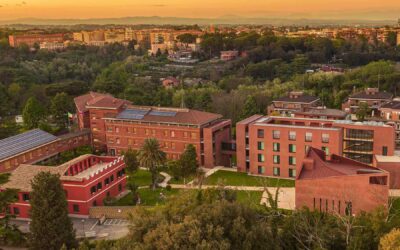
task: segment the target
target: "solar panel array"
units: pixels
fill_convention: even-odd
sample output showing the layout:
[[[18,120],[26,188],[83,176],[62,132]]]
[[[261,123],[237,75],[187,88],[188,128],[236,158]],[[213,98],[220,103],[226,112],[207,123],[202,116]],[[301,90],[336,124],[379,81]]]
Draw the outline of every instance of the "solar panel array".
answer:
[[[157,116],[161,116],[172,117],[176,116],[176,112],[166,111],[158,111],[154,110],[150,112],[149,115]]]
[[[128,109],[125,110],[118,114],[117,118],[122,119],[129,119],[140,120],[144,118],[144,117],[148,112],[148,110],[129,109]]]
[[[21,134],[4,139],[0,141],[0,160],[11,157],[37,147],[59,139],[59,138],[41,130],[36,129]]]

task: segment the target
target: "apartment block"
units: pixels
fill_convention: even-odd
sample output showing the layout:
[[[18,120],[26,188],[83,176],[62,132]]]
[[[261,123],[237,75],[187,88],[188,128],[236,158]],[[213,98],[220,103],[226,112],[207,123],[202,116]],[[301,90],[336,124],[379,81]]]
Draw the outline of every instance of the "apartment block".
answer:
[[[25,44],[29,46],[29,47],[33,47],[35,43],[36,44],[40,45],[38,44],[45,42],[63,43],[64,41],[64,34],[23,34],[19,35],[10,35],[9,38],[9,43],[11,47],[17,47],[23,44]]]
[[[277,115],[277,114],[285,116],[292,116],[296,112],[300,112],[314,108],[318,107],[320,104],[320,99],[317,97],[309,95],[301,91],[290,91],[289,95],[285,96],[275,99],[272,103],[268,108],[268,115]]]
[[[346,112],[351,114],[355,114],[359,108],[360,103],[366,103],[371,110],[371,116],[379,116],[379,108],[383,105],[392,101],[393,94],[386,92],[382,92],[377,88],[368,88],[364,90],[351,95],[350,95],[342,105],[342,110]]]
[[[239,171],[246,172],[257,175],[272,176],[287,178],[295,178],[306,153],[310,147],[317,148],[324,151],[328,158],[333,154],[343,156],[371,165],[375,154],[390,156],[394,154],[394,127],[381,123],[371,122],[357,123],[349,121],[283,117],[267,117],[255,115],[238,123],[236,129],[237,166]]]

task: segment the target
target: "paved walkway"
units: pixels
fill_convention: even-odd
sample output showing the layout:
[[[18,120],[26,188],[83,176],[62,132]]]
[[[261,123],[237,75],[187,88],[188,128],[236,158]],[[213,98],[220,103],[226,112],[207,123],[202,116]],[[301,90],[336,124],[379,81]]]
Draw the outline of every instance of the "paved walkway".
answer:
[[[163,182],[159,183],[158,185],[163,188],[165,188],[168,184],[172,177],[167,173],[163,172],[160,172],[161,175],[165,177],[164,178]]]

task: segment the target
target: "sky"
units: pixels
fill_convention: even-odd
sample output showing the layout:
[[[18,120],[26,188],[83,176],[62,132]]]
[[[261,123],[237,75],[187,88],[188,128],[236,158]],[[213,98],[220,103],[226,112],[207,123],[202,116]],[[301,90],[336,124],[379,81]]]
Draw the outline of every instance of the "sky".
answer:
[[[94,18],[109,18],[133,16],[157,16],[180,17],[209,18],[217,18],[227,16],[254,17],[273,18],[277,17],[284,18],[336,19],[394,20],[400,17],[400,0],[0,0],[0,20],[6,20],[24,18],[62,19],[67,18],[79,19]]]

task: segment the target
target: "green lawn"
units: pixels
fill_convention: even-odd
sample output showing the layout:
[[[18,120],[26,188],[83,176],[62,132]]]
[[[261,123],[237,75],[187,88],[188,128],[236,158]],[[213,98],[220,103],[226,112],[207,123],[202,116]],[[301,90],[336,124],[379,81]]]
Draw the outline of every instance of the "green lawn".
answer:
[[[9,173],[3,173],[5,174],[0,174],[0,184],[4,184],[4,183],[8,182],[10,175]]]
[[[204,184],[209,185],[215,185],[222,184],[230,186],[263,186],[263,183],[266,182],[267,186],[274,187],[278,186],[283,187],[294,187],[294,181],[290,180],[274,178],[262,177],[250,176],[245,173],[236,172],[220,170],[211,175],[212,176],[207,177]]]
[[[144,188],[138,190],[141,201],[140,205],[147,206],[151,206],[160,205],[164,204],[167,199],[173,195],[179,194],[178,193],[182,190],[178,189],[173,189],[169,190],[169,191],[165,189],[159,188],[153,191],[152,189],[148,188]],[[133,205],[132,200],[132,193],[130,193],[125,196],[120,199],[121,200],[116,201],[113,205],[118,206],[131,206]],[[165,199],[161,198],[160,192],[164,194],[166,198]]]
[[[260,205],[260,203],[262,196],[263,192],[259,191],[236,191],[236,200],[241,203],[256,205]]]
[[[140,169],[133,175],[135,184],[139,186],[148,186],[150,185],[152,181],[151,178],[151,174],[149,171]],[[159,175],[158,180],[160,182],[162,182],[164,178],[162,175]]]

